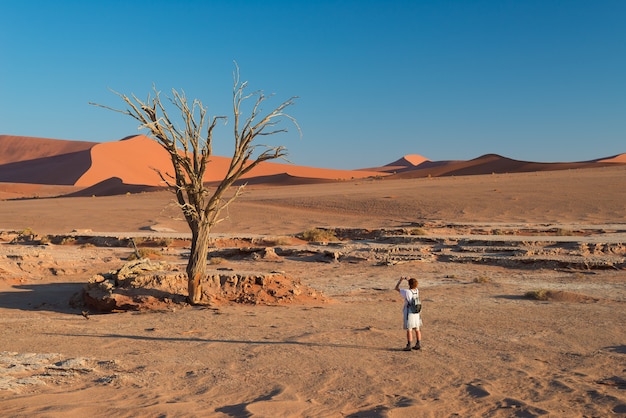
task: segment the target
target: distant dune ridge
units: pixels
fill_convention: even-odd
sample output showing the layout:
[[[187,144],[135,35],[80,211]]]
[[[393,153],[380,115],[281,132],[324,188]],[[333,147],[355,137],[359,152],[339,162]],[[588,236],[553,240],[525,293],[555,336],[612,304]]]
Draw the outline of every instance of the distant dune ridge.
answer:
[[[73,186],[73,195],[110,195],[139,191],[166,186],[157,171],[167,177],[173,173],[169,154],[155,141],[143,135],[132,136],[118,141],[101,143],[4,135],[0,135],[0,198],[16,197],[20,195],[18,184],[24,185],[25,195],[44,190],[35,186]],[[276,162],[265,162],[241,179],[249,184],[266,184],[271,185],[312,183],[373,177],[408,178],[526,172],[598,167],[626,163],[626,154],[580,162],[539,163],[514,160],[494,154],[489,154],[467,161],[432,161],[420,155],[410,154],[383,166],[356,170],[343,170],[308,167]],[[218,182],[223,178],[229,163],[229,157],[213,156],[210,168],[205,177],[205,182]]]

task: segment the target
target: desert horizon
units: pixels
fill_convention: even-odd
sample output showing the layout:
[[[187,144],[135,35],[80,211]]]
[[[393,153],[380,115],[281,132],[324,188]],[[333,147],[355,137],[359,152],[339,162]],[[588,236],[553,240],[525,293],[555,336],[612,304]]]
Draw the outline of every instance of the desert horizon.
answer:
[[[134,193],[167,187],[157,172],[172,175],[171,162],[167,153],[157,142],[143,135],[130,136],[117,141],[101,143],[55,139],[0,135],[0,199],[27,197],[41,197],[67,195],[78,196],[92,196]],[[486,154],[467,161],[461,160],[434,161],[417,154],[407,154],[392,162],[383,163],[377,167],[350,169],[334,169],[300,166],[283,162],[264,162],[242,178],[239,183],[272,185],[276,186],[361,179],[374,177],[399,178],[413,178],[532,172],[594,168],[626,164],[626,153],[611,156],[597,157],[585,161],[544,163],[516,160],[495,154]],[[226,170],[230,158],[222,156],[212,156],[211,168],[205,176],[205,183],[215,183],[220,181]]]

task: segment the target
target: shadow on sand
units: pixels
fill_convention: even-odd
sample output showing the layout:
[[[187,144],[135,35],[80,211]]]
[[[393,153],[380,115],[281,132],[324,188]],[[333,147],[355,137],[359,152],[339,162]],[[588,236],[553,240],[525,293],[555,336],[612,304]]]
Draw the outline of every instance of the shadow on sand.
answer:
[[[234,344],[248,345],[252,344],[259,345],[291,345],[311,347],[342,348],[354,349],[375,350],[389,352],[393,352],[404,351],[400,348],[377,347],[349,344],[309,342],[305,342],[289,340],[281,340],[277,341],[265,340],[224,339],[216,339],[196,337],[187,337],[136,335],[114,334],[78,334],[56,333],[47,333],[47,335],[51,335],[69,337],[80,337],[102,339],[121,339],[151,341],[209,343]]]
[[[0,307],[10,309],[33,311],[47,311],[63,313],[79,313],[82,311],[78,308],[73,308],[70,304],[72,297],[82,290],[84,283],[60,283],[34,284],[14,285],[12,290],[7,290],[0,292]]]

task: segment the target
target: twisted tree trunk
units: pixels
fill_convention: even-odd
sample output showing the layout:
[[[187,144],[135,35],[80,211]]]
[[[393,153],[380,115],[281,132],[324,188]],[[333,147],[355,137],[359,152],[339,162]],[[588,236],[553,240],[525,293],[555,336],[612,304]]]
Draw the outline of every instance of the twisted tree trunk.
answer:
[[[202,290],[201,283],[206,275],[206,268],[208,253],[208,248],[210,237],[209,235],[210,229],[207,224],[192,226],[192,238],[191,251],[186,270],[188,281],[188,299],[191,304],[200,304],[202,299]]]

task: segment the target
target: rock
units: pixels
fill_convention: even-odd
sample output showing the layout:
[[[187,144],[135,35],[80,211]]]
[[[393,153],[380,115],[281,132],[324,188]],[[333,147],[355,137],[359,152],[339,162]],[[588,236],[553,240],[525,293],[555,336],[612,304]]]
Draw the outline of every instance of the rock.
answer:
[[[281,260],[282,258],[276,254],[275,249],[271,247],[268,247],[263,250],[263,253],[262,258],[265,260]]]

